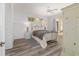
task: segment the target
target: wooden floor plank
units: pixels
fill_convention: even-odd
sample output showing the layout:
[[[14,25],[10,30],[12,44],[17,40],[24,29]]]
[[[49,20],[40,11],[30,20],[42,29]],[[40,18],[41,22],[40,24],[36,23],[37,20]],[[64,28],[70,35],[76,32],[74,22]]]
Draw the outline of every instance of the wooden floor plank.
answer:
[[[57,56],[61,55],[61,53],[63,50],[62,46],[57,42],[50,43],[45,49],[41,48],[41,47],[42,46],[38,45],[35,47],[31,47],[31,45],[27,43],[27,40],[25,39],[17,39],[19,40],[15,40],[14,45],[15,46],[11,49],[6,50],[6,56]]]

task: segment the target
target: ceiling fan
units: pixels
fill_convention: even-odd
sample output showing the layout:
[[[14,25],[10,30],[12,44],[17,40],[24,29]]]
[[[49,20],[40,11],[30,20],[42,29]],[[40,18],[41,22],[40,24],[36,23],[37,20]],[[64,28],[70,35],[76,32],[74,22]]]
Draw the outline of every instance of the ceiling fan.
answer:
[[[48,7],[47,9],[47,13],[50,14],[54,15],[58,14],[62,12],[61,10],[56,8],[54,9],[52,9]]]
[[[48,6],[47,11],[47,12],[51,12],[58,11],[58,9],[50,9]]]
[[[47,9],[47,12],[53,12],[59,10],[57,9],[50,10],[52,9]]]

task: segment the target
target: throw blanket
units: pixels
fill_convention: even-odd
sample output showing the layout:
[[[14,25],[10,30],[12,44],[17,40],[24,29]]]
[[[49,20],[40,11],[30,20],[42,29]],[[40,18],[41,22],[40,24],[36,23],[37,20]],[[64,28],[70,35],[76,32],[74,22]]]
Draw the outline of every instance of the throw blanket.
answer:
[[[52,31],[42,30],[36,30],[38,31],[33,31],[32,36],[32,38],[36,40],[40,45],[42,48],[46,48],[47,46],[47,42],[51,40],[54,40],[54,42],[57,38],[57,32],[56,31]]]
[[[32,35],[37,37],[42,40],[43,40],[43,38],[44,34],[49,33],[54,31],[50,31],[50,32],[47,30],[36,30],[38,31],[34,31],[32,34]]]

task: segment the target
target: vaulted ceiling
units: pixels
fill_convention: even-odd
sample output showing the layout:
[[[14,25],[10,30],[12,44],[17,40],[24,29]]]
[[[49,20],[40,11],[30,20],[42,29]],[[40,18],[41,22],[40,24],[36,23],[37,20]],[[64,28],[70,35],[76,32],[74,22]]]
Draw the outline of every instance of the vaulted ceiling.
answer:
[[[58,12],[62,11],[60,9],[72,4],[73,3],[15,3],[14,6],[14,11],[17,12],[29,14],[40,15],[44,16],[48,15],[52,15],[56,14],[56,12],[58,13]],[[58,11],[53,11],[53,14],[51,11],[49,14],[47,10],[49,9],[51,10],[58,9],[56,10]]]

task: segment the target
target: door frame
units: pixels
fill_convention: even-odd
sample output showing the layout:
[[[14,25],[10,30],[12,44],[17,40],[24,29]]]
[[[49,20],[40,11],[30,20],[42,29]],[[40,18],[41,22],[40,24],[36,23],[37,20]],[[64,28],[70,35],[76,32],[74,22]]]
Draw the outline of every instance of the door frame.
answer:
[[[5,3],[0,3],[0,5],[1,11],[0,9],[1,12],[0,17],[1,15],[0,20],[1,23],[0,24],[0,32],[1,30],[0,39],[0,56],[4,56],[5,54]]]

